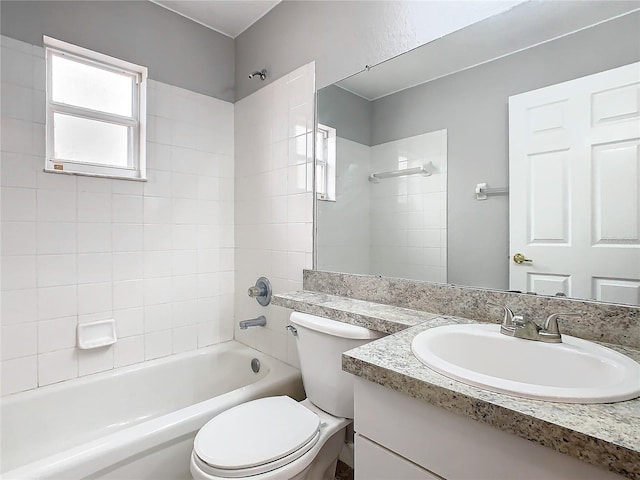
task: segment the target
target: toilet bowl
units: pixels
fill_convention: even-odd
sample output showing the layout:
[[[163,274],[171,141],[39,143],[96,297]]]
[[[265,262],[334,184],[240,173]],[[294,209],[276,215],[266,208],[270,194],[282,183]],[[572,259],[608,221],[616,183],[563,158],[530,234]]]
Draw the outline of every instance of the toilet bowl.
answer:
[[[345,351],[371,341],[384,335],[365,328],[311,315],[293,312],[290,318],[297,345],[303,382],[308,398],[300,403],[286,396],[262,398],[233,407],[210,420],[196,435],[190,461],[190,471],[195,480],[244,479],[249,480],[333,480],[338,457],[345,442],[346,430],[353,417],[353,377],[341,370],[341,355]]]
[[[222,413],[202,428],[196,437],[191,457],[190,469],[194,480],[250,479],[255,480],[333,480],[337,458],[345,441],[346,427],[352,422],[348,419],[335,417],[317,408],[308,399],[299,403],[287,396],[263,398],[246,403]]]

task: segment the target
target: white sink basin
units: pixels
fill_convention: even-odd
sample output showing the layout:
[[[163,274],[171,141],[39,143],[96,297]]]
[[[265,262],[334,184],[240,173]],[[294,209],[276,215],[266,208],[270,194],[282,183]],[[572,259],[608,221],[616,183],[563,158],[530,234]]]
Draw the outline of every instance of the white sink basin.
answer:
[[[500,325],[484,324],[466,324],[436,327],[417,334],[412,343],[412,351],[419,360],[432,369],[450,378],[485,389],[520,397],[558,402],[579,403],[607,403],[627,400],[640,396],[640,365],[629,357],[597,344],[566,335],[562,336],[563,343],[553,344],[515,338],[500,334]]]

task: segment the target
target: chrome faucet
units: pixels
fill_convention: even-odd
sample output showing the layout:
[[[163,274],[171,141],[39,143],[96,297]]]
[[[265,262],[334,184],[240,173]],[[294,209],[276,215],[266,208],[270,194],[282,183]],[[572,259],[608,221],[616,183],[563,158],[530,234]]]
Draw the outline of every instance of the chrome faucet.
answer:
[[[538,326],[535,322],[524,318],[524,315],[516,315],[508,306],[502,306],[489,302],[490,305],[499,306],[504,309],[504,317],[500,329],[500,333],[505,335],[528,340],[539,341],[550,343],[561,343],[562,339],[558,328],[557,319],[562,316],[579,316],[579,314],[571,313],[559,313],[550,315],[546,320],[543,327]]]
[[[249,328],[247,327],[260,326],[265,326],[266,324],[266,317],[262,315],[258,317],[253,319],[245,320],[239,322],[239,328],[243,330]]]

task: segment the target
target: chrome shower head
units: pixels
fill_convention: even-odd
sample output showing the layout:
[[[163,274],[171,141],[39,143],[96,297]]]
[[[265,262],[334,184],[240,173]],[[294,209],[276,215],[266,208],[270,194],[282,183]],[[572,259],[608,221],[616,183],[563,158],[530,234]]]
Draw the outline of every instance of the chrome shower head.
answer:
[[[262,69],[261,71],[255,71],[249,75],[249,79],[251,79],[257,76],[263,81],[266,79],[267,71],[266,69]]]

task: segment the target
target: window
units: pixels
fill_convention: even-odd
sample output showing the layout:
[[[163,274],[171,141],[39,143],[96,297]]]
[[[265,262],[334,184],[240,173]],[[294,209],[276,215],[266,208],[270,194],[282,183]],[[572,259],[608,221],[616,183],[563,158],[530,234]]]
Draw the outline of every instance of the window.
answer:
[[[46,171],[145,180],[146,124],[146,92],[147,68],[139,66],[44,36],[47,65],[47,140]]]
[[[319,124],[316,135],[316,194],[318,200],[332,201],[336,201],[336,129]]]

